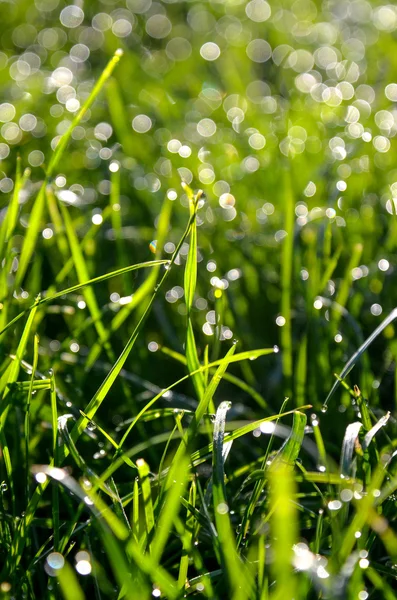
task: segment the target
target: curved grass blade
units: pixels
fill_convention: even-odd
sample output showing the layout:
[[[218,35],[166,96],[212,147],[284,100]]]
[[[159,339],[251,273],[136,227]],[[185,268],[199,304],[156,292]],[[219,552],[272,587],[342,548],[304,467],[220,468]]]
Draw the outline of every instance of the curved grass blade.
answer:
[[[276,455],[276,459],[281,461],[292,468],[299,455],[302,446],[307,420],[306,414],[296,410],[293,414],[293,420],[292,429],[290,435]]]
[[[127,557],[122,543],[129,537],[129,533],[125,526],[99,498],[89,493],[89,490],[84,490],[65,470],[48,466],[39,465],[32,469],[38,479],[39,477],[42,482],[45,477],[50,478],[67,489],[83,503],[88,511],[93,515],[93,522],[98,528],[115,577],[120,587],[126,589],[126,598],[136,599],[136,591],[132,583],[131,574],[131,566]]]
[[[94,416],[120,372],[131,351],[148,315],[161,286],[165,281],[185,239],[189,232],[191,224],[190,219],[183,236],[179,242],[166,271],[163,276],[153,294],[144,313],[138,323],[121,354],[101,385],[86,408],[85,412],[88,417],[81,417],[71,433],[71,439],[75,443],[89,422]],[[15,534],[13,545],[17,563],[21,560],[26,538],[26,531],[33,519],[34,515],[43,493],[48,483],[44,482],[43,484],[37,487],[30,501],[23,519],[21,519],[18,529]],[[60,460],[66,457],[67,452],[64,448],[63,454]]]
[[[30,260],[34,250],[38,234],[40,229],[42,216],[44,210],[46,194],[45,193],[47,184],[53,173],[60,161],[70,139],[73,131],[80,122],[91,106],[99,94],[102,88],[118,63],[123,53],[123,50],[118,49],[108,63],[87,99],[73,120],[70,126],[62,136],[51,158],[45,174],[45,178],[39,192],[32,209],[29,222],[29,228],[28,235],[25,237],[21,252],[18,270],[16,276],[15,286],[18,287],[21,283],[25,275]]]
[[[362,426],[362,422],[355,422],[348,425],[344,437],[342,446],[341,459],[341,471],[342,475],[347,476],[354,475],[355,465],[356,462],[353,458],[356,446],[358,442],[358,436]]]
[[[278,414],[255,421],[236,430],[230,433],[226,434],[224,439],[224,443],[227,443],[236,439],[253,431],[258,428],[262,424],[266,422],[270,422],[282,418],[287,415],[294,414],[297,410],[292,410],[284,413]],[[191,460],[195,465],[205,457],[212,452],[212,444],[210,444],[195,452],[191,456]],[[311,404],[306,406],[300,407],[300,410],[309,409],[311,408]]]
[[[56,299],[84,288],[86,286],[92,285],[120,275],[124,273],[142,268],[156,267],[163,264],[167,265],[171,262],[168,260],[161,260],[159,261],[151,261],[137,264],[113,271],[61,290],[49,296],[41,297],[37,303],[40,305],[46,303],[52,302]],[[28,312],[34,308],[35,304],[34,304],[29,307],[20,313],[4,326],[0,332],[0,336]]]
[[[266,401],[260,393],[251,386],[241,379],[234,375],[230,373],[226,372],[223,377],[226,380],[238,387],[252,397],[256,402],[262,409],[269,410],[269,407]],[[186,358],[181,354],[171,349],[162,346],[160,349],[164,354],[173,358],[179,362],[186,365]],[[208,374],[213,373],[213,368],[208,370],[204,371],[204,383],[206,383],[206,378]],[[206,361],[203,366],[209,362]]]
[[[367,349],[370,345],[382,332],[390,323],[394,321],[397,316],[397,308],[395,308],[382,322],[350,358],[344,367],[330,391],[324,403],[323,409],[326,409],[328,402],[340,384],[340,380],[343,380],[351,371],[361,356]]]
[[[387,424],[391,415],[389,411],[384,416],[380,418],[378,422],[366,433],[363,441],[362,442],[362,447],[364,451],[366,450],[374,437],[379,430]]]
[[[159,399],[167,392],[193,375],[196,372],[193,372],[183,377],[169,386],[165,388],[150,401],[139,413],[134,419],[125,433],[119,445],[121,448],[133,428],[140,419],[153,405]],[[273,353],[277,350],[273,349],[263,349],[243,352],[233,355],[232,353],[228,358],[228,364],[248,359],[251,360],[258,357]],[[224,359],[220,359],[199,368],[197,371],[202,373],[213,367],[221,365]],[[216,376],[215,372],[214,378]]]

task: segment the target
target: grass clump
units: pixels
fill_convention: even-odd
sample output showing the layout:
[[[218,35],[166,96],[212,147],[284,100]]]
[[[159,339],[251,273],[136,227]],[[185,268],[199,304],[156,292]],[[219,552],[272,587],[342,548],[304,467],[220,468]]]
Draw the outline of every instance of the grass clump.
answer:
[[[128,599],[201,597],[238,600],[395,599],[397,552],[395,447],[396,372],[395,309],[396,170],[394,166],[396,85],[392,80],[397,13],[392,5],[295,2],[201,3],[93,2],[83,6],[40,0],[7,4],[0,62],[4,100],[0,105],[1,134],[0,291],[0,598]]]

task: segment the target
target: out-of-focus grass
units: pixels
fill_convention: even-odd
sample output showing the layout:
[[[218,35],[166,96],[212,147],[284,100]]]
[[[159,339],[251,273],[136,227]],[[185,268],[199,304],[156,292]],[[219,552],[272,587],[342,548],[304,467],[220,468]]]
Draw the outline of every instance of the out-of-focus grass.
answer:
[[[397,121],[396,43],[397,9],[392,5],[355,1],[153,2],[149,0],[108,0],[71,4],[55,0],[1,2],[0,97],[0,598],[180,598],[190,596],[242,599],[395,598],[397,539],[395,531],[396,367],[395,316],[396,218],[397,176],[395,160]]]

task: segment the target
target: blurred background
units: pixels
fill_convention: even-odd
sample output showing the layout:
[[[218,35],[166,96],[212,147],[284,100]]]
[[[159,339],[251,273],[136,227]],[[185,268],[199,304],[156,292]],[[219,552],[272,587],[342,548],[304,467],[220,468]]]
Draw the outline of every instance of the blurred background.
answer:
[[[12,241],[15,258],[8,280],[16,314],[31,303],[35,294],[52,286],[64,262],[52,211],[47,210],[30,268],[21,286],[14,287],[21,244],[29,224],[30,211],[54,148],[75,117],[117,47],[125,54],[96,102],[73,131],[71,142],[51,181],[54,198],[66,205],[82,245],[90,277],[127,265],[153,259],[153,252],[170,258],[188,220],[188,202],[180,181],[206,193],[198,218],[198,283],[193,320],[201,359],[208,343],[210,360],[223,356],[234,338],[242,350],[280,345],[280,353],[230,369],[264,397],[263,405],[239,387],[223,385],[219,396],[232,400],[234,415],[247,418],[277,411],[288,394],[294,406],[310,402],[318,411],[345,361],[396,305],[396,247],[397,7],[370,1],[188,1],[112,0],[67,3],[57,0],[0,2],[2,26],[0,60],[0,205],[4,216],[14,184],[17,154],[31,171],[22,194],[18,231]],[[134,404],[126,401],[119,383],[114,386],[112,407],[100,409],[100,418],[116,426],[153,394],[153,386],[165,387],[185,373],[185,367],[161,351],[165,346],[183,354],[186,323],[182,273],[189,247],[185,242],[173,270],[159,296],[143,333],[126,365],[126,379]],[[87,358],[98,339],[82,295],[76,294],[52,304],[40,323],[40,369],[56,367],[60,386],[68,400],[83,408],[110,368],[108,358],[102,350],[87,370]],[[381,413],[395,406],[395,332],[392,323],[376,340],[366,357],[365,377],[357,366],[350,379]],[[110,340],[118,356],[148,298],[148,291],[135,306],[132,300],[148,274],[141,271],[94,287],[104,324],[109,328],[122,309],[125,315]],[[172,406],[194,406],[194,390],[189,382],[174,394]],[[347,391],[334,397],[328,410],[336,415],[353,411]],[[161,246],[156,246],[158,218],[167,205],[171,222]],[[3,353],[14,347],[22,325],[4,338]],[[283,363],[290,327],[292,368]],[[77,282],[73,268],[58,289]]]

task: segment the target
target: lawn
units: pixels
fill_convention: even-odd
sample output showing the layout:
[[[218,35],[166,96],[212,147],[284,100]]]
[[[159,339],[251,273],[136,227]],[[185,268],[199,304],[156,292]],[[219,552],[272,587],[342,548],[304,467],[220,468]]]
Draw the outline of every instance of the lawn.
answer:
[[[0,600],[135,600],[194,597],[237,600],[397,600],[397,377],[396,319],[397,315],[397,6],[362,0],[290,0],[125,1],[0,0],[0,516]]]

